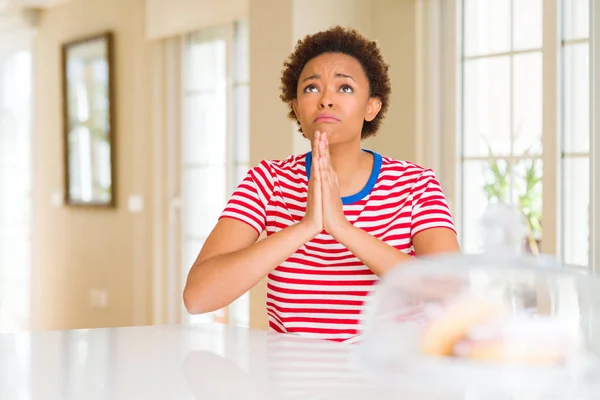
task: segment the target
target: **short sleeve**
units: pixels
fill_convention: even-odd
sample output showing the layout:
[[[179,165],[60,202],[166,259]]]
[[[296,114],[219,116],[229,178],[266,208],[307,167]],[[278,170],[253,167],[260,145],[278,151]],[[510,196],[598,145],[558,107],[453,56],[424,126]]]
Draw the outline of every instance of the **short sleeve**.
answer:
[[[410,195],[412,199],[411,230],[411,237],[413,237],[418,233],[431,228],[446,228],[450,229],[456,233],[456,229],[454,225],[448,204],[443,192],[440,184],[431,170],[426,170],[417,179],[411,190]]]
[[[258,165],[249,170],[245,177],[232,194],[219,219],[224,218],[231,218],[239,220],[253,227],[260,235],[265,228],[266,224],[266,208],[273,191],[273,180],[270,165],[265,160]]]

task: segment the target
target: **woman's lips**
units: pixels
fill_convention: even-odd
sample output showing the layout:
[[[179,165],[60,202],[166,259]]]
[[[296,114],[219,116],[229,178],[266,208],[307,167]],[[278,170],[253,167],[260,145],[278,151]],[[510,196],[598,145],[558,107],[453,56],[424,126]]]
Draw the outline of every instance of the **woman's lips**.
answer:
[[[339,122],[339,119],[333,115],[331,114],[320,114],[315,120],[314,122],[317,123],[332,123]]]

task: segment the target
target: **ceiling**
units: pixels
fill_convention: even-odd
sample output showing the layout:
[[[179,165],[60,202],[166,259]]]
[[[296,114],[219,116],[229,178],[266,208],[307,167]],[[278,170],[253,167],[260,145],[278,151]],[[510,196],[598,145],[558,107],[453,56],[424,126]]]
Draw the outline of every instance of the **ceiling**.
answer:
[[[66,2],[71,0],[0,0],[0,11],[3,11],[7,9],[35,8],[39,8],[43,9],[50,8],[62,3]]]

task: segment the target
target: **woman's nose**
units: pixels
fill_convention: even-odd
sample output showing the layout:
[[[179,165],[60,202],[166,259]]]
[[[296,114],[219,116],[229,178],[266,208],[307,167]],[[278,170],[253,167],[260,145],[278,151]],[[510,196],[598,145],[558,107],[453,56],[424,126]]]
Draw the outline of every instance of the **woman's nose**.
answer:
[[[320,107],[324,109],[325,108],[333,108],[333,102],[329,96],[325,95],[321,97],[320,103]]]

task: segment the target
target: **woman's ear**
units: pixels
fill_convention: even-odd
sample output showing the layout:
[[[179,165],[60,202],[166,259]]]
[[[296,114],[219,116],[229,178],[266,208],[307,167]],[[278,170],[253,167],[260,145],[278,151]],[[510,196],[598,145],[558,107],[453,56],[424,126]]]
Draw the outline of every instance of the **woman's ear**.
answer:
[[[292,103],[292,107],[296,117],[296,119],[298,119],[298,115],[297,106],[298,106],[297,101],[296,99],[293,99],[291,103]]]
[[[373,97],[369,98],[364,119],[368,122],[372,121],[377,115],[381,109],[382,107],[382,100],[377,97]]]

